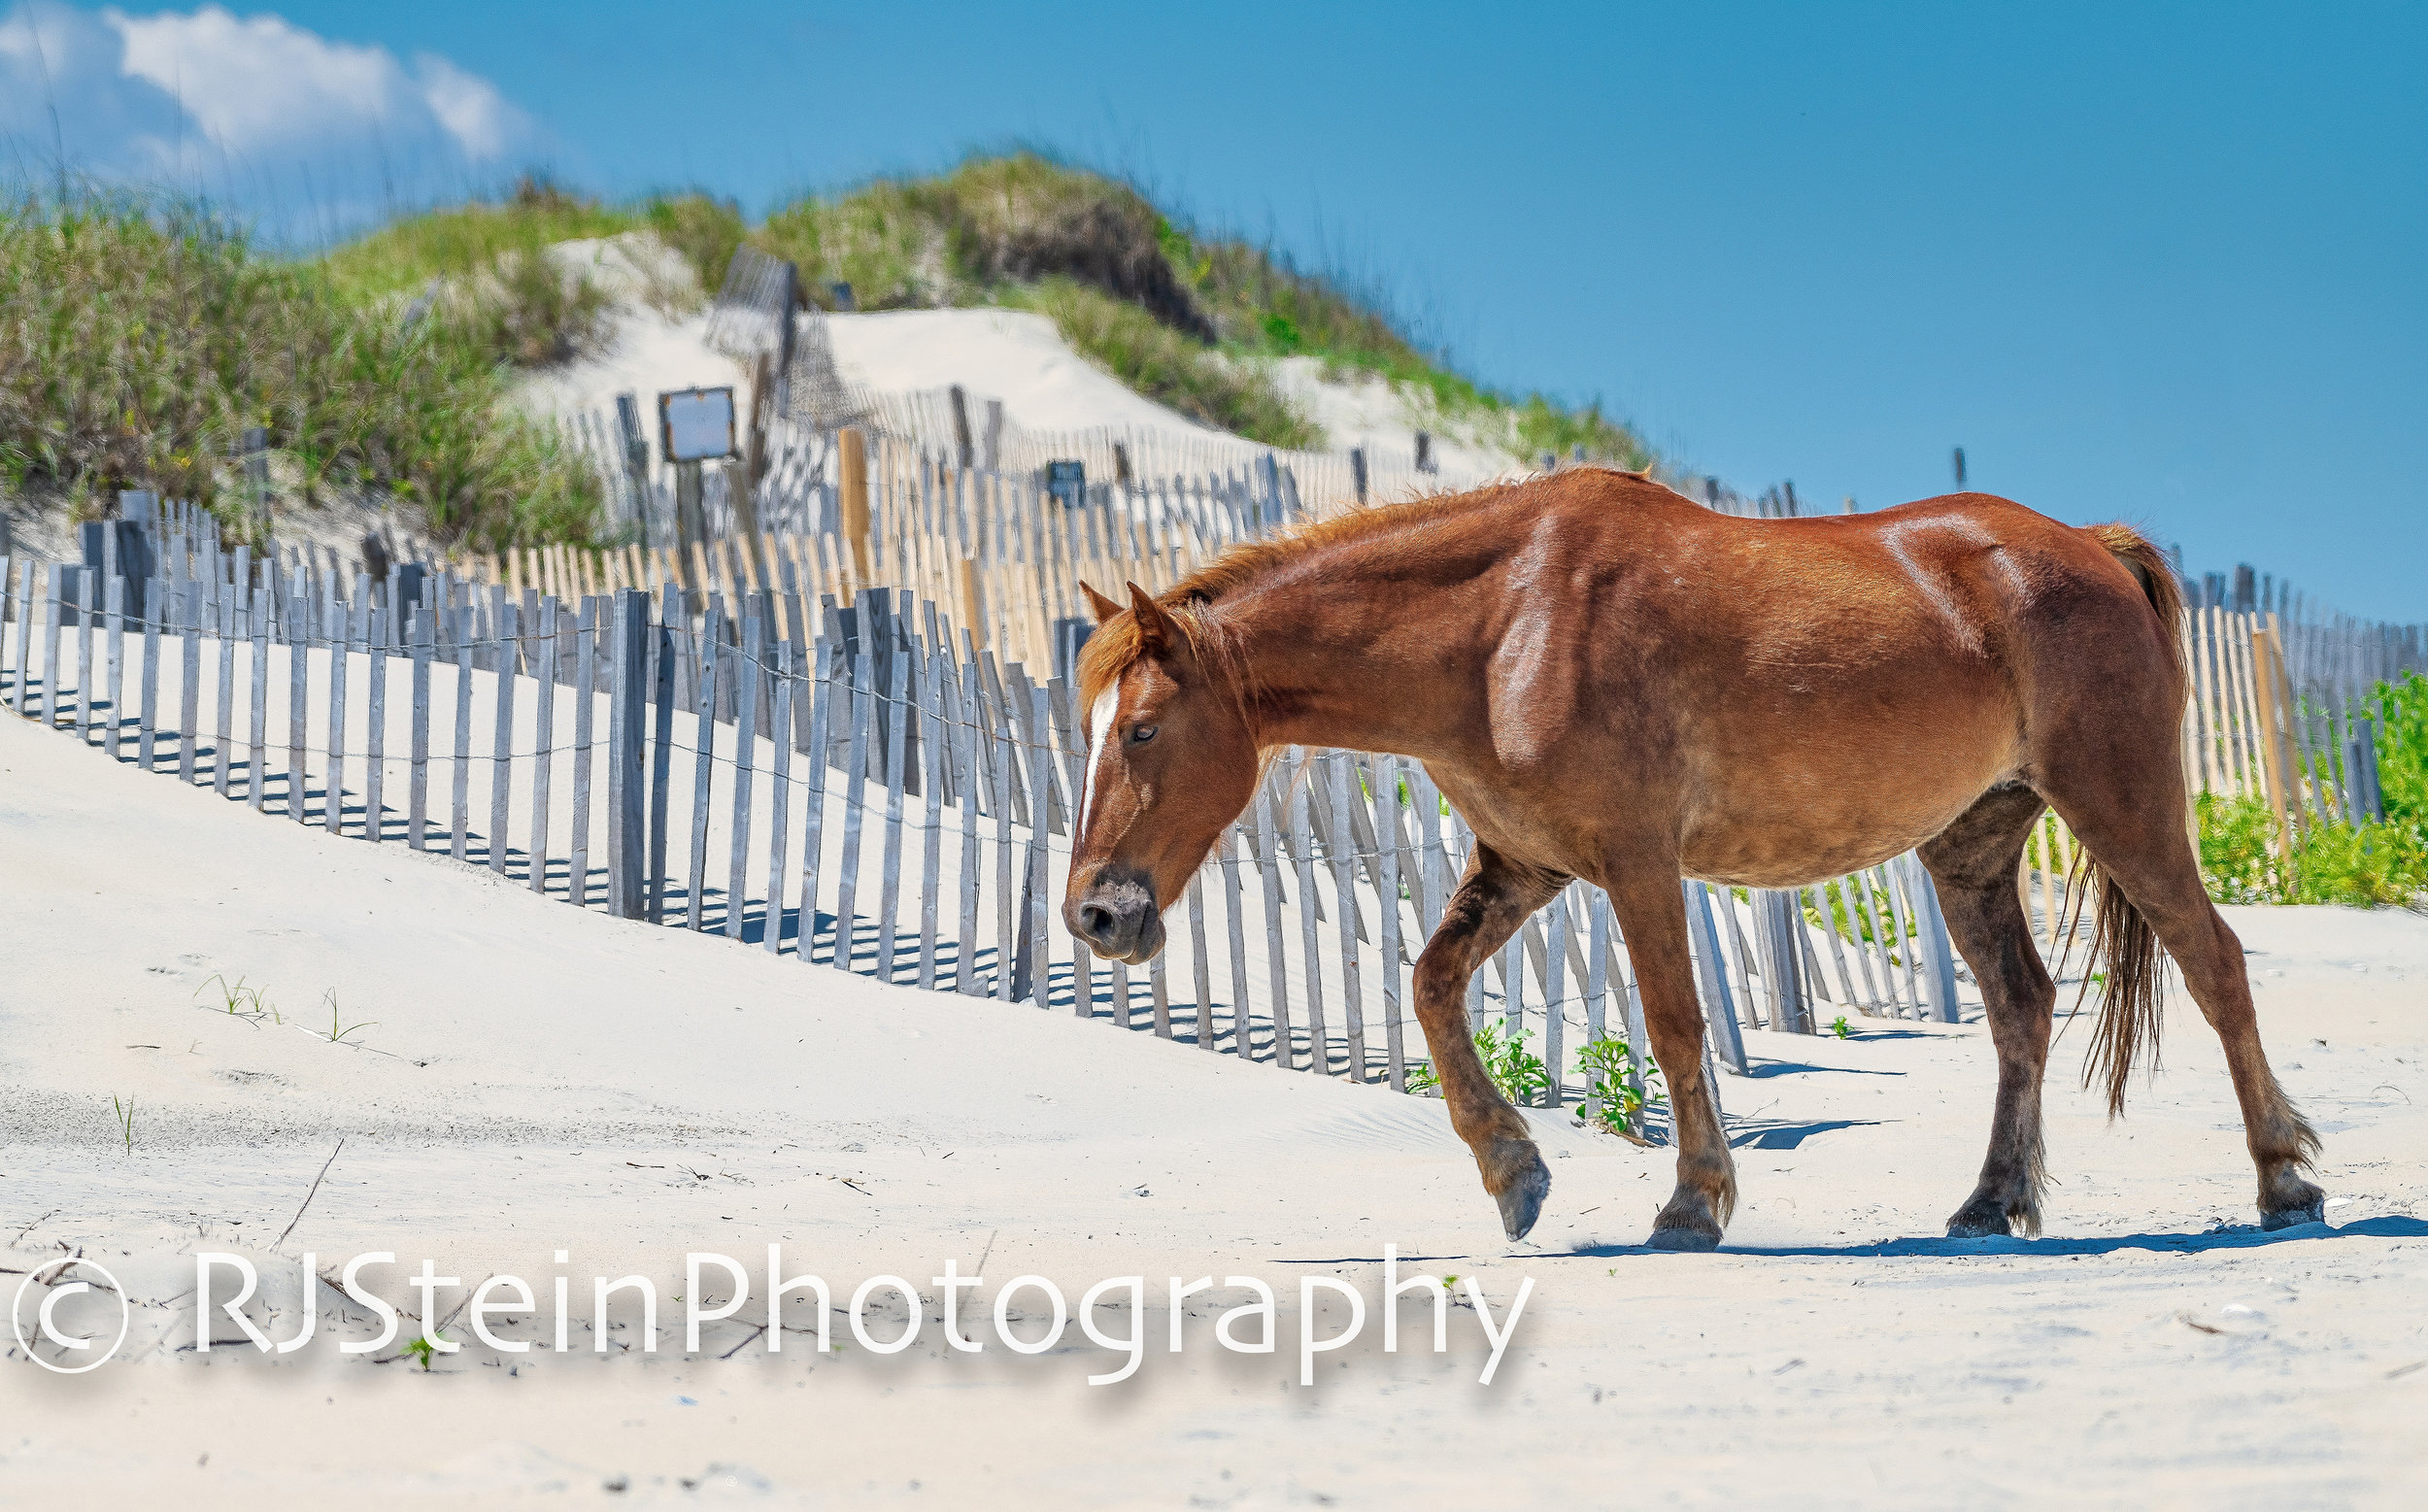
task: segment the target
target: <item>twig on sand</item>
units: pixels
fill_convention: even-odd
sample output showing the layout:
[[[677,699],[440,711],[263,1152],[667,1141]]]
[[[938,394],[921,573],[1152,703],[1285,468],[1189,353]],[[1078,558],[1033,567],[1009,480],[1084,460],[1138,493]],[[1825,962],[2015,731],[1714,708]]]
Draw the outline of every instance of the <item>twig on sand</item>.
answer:
[[[468,1290],[463,1297],[431,1330],[436,1333],[443,1333],[444,1329],[452,1324],[482,1287],[489,1280],[494,1278],[494,1273],[484,1277],[483,1282]]]
[[[17,1232],[13,1242],[20,1242],[32,1231],[52,1217],[56,1216],[59,1211],[55,1209],[45,1213]]]
[[[977,1272],[983,1273],[987,1259],[991,1256],[992,1248],[999,1229],[991,1230],[989,1239],[982,1253],[980,1260],[975,1268]]]
[[[2223,1336],[2228,1330],[2197,1321],[2187,1312],[2178,1312],[2177,1317],[2179,1322],[2196,1330],[2206,1334]]]
[[[767,1328],[763,1324],[757,1327],[751,1334],[743,1339],[720,1356],[720,1360],[727,1360],[744,1348],[765,1334]]]
[[[346,1139],[342,1136],[323,1164],[293,1218],[271,1247],[274,1254],[296,1226],[321,1184],[327,1170],[342,1148]]]

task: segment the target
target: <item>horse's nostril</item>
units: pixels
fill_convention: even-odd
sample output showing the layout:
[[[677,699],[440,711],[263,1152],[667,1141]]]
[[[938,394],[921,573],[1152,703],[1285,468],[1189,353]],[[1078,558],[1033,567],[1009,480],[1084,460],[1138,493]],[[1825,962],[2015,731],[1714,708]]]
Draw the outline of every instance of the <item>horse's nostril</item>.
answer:
[[[1079,911],[1079,919],[1082,934],[1089,939],[1101,939],[1109,930],[1113,923],[1113,912],[1100,904],[1083,904]]]

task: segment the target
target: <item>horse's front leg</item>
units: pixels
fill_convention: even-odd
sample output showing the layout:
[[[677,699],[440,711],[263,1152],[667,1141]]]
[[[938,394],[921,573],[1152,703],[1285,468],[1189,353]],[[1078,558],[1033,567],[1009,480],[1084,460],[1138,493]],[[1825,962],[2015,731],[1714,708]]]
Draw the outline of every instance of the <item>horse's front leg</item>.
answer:
[[[1612,865],[1608,892],[1635,969],[1651,1050],[1667,1083],[1677,1154],[1676,1187],[1658,1216],[1648,1245],[1663,1250],[1707,1251],[1717,1247],[1737,1196],[1733,1161],[1704,1073],[1704,1023],[1689,955],[1685,907],[1672,861],[1636,853]]]
[[[1455,1130],[1471,1150],[1488,1193],[1496,1198],[1507,1236],[1522,1239],[1535,1223],[1550,1178],[1526,1123],[1489,1079],[1468,1030],[1465,1009],[1466,989],[1475,970],[1506,942],[1525,920],[1554,894],[1568,878],[1518,865],[1479,843],[1469,859],[1467,871],[1414,969],[1415,1008]]]

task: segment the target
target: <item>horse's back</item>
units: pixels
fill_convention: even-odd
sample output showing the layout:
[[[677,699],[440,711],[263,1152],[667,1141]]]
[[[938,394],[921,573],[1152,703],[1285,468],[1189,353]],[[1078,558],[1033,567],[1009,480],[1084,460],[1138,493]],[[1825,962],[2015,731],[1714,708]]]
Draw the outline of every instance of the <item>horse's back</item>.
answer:
[[[1673,782],[1691,868],[1703,875],[1773,885],[1844,870],[1935,835],[1987,789],[2030,774],[2035,725],[2080,682],[2082,658],[2099,644],[2146,636],[2154,622],[2139,582],[2091,534],[1994,495],[1952,495],[1862,515],[1758,521],[1722,516],[1632,475],[1602,475],[1545,491],[1513,556],[1525,581],[1564,590],[1587,621],[1575,638],[1591,646],[1574,697],[1586,725],[1644,765],[1646,782]],[[2124,676],[2153,659],[2138,645],[2118,660]],[[1901,778],[1882,780],[1892,758]]]

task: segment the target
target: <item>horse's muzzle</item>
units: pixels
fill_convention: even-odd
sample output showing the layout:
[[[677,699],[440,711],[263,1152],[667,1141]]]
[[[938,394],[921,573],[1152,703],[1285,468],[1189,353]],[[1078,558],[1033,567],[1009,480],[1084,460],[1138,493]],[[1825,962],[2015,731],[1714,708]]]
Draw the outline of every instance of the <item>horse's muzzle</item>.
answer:
[[[1161,951],[1164,943],[1164,930],[1149,880],[1142,874],[1100,869],[1087,890],[1066,901],[1064,913],[1067,928],[1098,958],[1142,965]]]

